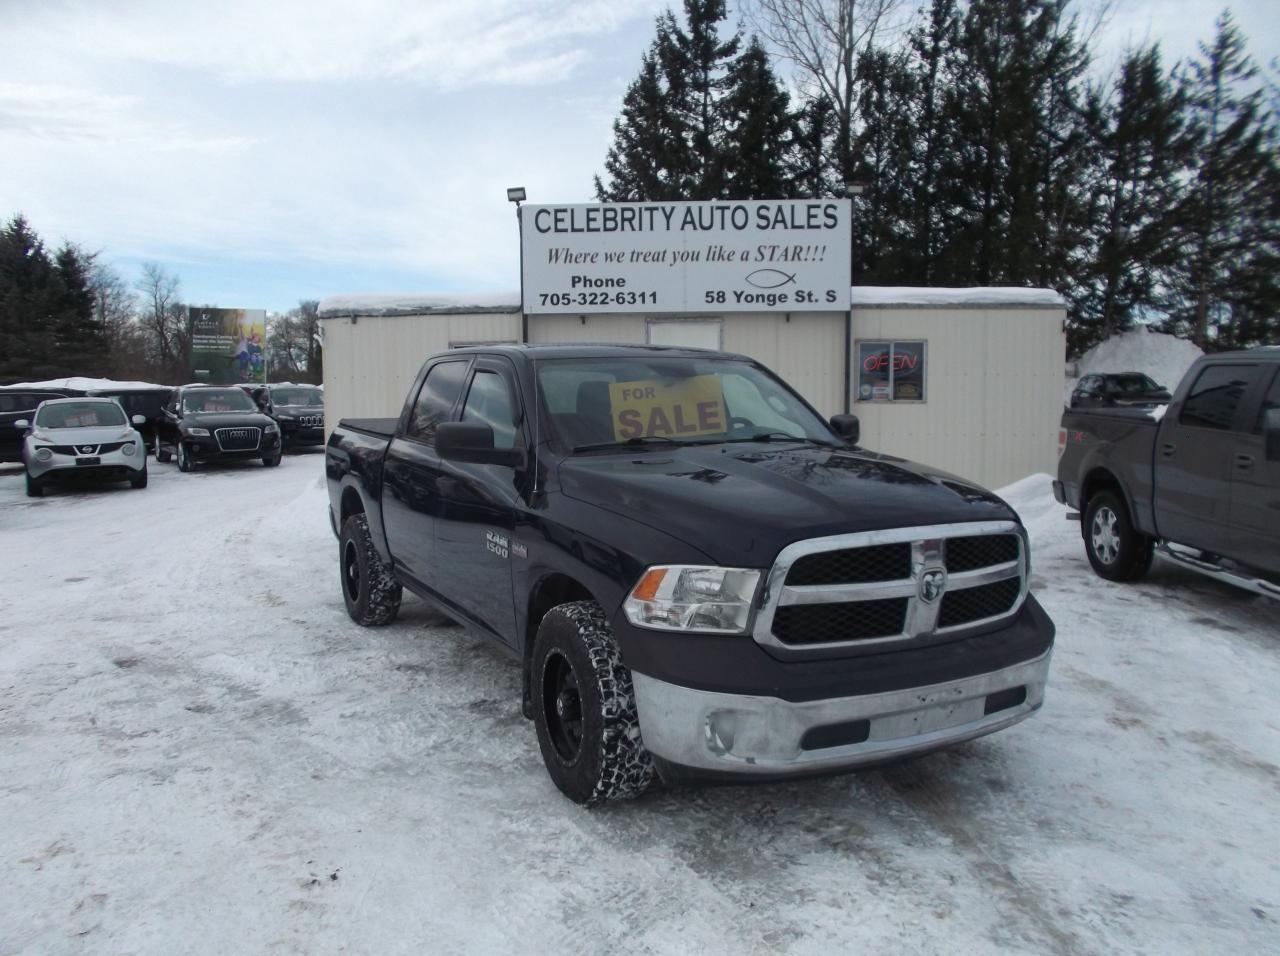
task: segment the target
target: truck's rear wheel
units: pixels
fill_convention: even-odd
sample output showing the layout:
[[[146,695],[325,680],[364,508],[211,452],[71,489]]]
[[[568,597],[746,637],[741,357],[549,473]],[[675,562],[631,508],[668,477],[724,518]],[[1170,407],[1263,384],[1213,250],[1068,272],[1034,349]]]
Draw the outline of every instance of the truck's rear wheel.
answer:
[[[1119,582],[1135,581],[1144,576],[1150,567],[1153,555],[1153,541],[1133,527],[1128,509],[1121,497],[1112,490],[1097,493],[1089,499],[1083,523],[1083,531],[1087,556],[1095,572],[1106,579]]]
[[[340,574],[344,600],[349,616],[361,626],[378,626],[390,623],[397,616],[402,598],[402,589],[382,563],[373,544],[365,515],[358,513],[348,517],[343,525],[339,543]]]
[[[589,807],[605,801],[635,797],[653,785],[656,778],[653,764],[642,743],[630,672],[624,665],[602,608],[592,600],[562,604],[548,611],[540,624],[532,653],[531,691],[536,732],[546,767],[554,783],[570,799]]]

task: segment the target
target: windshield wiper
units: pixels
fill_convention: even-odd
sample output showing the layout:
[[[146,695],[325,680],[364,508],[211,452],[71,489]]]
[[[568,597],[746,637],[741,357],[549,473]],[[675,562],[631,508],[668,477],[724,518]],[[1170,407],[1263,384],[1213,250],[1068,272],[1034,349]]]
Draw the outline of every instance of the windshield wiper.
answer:
[[[806,436],[798,436],[780,431],[767,431],[740,438],[732,438],[724,439],[725,443],[757,442],[790,441],[814,444],[826,447],[834,447],[834,443],[823,440],[810,438]]]
[[[623,447],[639,447],[649,443],[656,443],[676,445],[682,443],[674,439],[663,436],[638,436],[619,441],[592,443],[572,447],[573,453],[592,450]]]

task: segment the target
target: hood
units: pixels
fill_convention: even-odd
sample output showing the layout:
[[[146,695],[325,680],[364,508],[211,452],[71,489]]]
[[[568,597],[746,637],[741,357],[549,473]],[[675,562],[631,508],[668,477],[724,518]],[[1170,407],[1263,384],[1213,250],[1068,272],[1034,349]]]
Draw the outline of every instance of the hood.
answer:
[[[97,445],[105,443],[125,441],[139,437],[132,425],[112,425],[114,426],[59,428],[39,428],[39,441],[59,445]]]
[[[661,530],[710,554],[723,565],[769,566],[783,546],[805,538],[890,528],[1016,518],[1014,511],[994,494],[953,475],[893,457],[857,450],[806,446],[722,445],[582,454],[563,460],[558,468],[562,493]]]
[[[186,413],[182,420],[185,425],[206,428],[235,427],[255,426],[264,427],[268,424],[275,424],[271,418],[257,411],[235,411],[229,412]]]

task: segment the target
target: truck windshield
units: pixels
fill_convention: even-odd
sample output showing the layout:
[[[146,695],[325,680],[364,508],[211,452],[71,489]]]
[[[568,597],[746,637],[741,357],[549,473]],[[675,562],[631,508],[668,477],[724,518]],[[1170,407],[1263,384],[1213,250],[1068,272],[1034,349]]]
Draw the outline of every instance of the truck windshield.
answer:
[[[272,400],[275,405],[286,406],[307,406],[318,407],[323,406],[323,393],[317,388],[272,388],[271,393]]]
[[[183,412],[188,413],[208,413],[246,411],[257,411],[253,402],[245,392],[238,388],[215,389],[211,388],[201,388],[185,393],[182,398]]]
[[[119,405],[112,401],[86,401],[42,405],[36,416],[36,425],[48,429],[107,427],[127,424],[125,414]]]
[[[794,440],[833,444],[833,436],[825,423],[802,403],[796,394],[759,367],[741,361],[665,357],[627,356],[619,357],[544,360],[537,363],[538,385],[556,437],[574,450],[622,445]]]

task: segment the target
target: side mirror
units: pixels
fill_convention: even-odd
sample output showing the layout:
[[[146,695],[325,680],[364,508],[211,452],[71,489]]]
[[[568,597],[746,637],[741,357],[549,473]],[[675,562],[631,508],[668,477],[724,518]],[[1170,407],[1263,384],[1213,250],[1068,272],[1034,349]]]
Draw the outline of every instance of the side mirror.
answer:
[[[829,420],[832,430],[849,444],[856,445],[860,437],[860,423],[858,417],[852,414],[836,414]]]
[[[473,422],[446,422],[437,426],[435,441],[437,454],[445,460],[469,463],[502,465],[519,468],[524,466],[526,459],[525,450],[516,448],[508,449],[495,448],[493,430],[489,425]]]
[[[13,423],[15,429],[24,430],[30,427],[30,421],[26,419],[19,419]]]
[[[147,421],[146,417],[140,414],[136,414],[131,417],[132,424],[137,425],[145,425]]]

